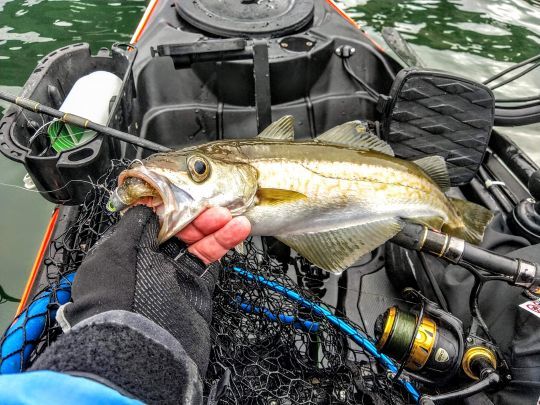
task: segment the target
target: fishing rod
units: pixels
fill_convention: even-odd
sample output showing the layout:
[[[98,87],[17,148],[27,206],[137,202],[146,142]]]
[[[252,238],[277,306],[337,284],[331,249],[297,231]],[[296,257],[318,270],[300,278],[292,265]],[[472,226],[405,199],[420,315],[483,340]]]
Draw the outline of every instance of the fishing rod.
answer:
[[[156,152],[166,152],[171,151],[171,149],[157,143],[144,139],[138,137],[134,135],[105,126],[94,122],[79,116],[63,112],[30,99],[19,97],[4,91],[0,91],[0,99],[9,102],[29,111],[48,115],[58,119],[67,124],[71,124],[80,127],[93,130],[104,135]]]
[[[521,259],[510,258],[481,248],[468,243],[463,240],[444,233],[433,231],[422,225],[408,223],[401,232],[396,235],[391,241],[405,248],[432,254],[447,260],[452,263],[465,266],[473,265],[489,273],[501,276],[510,284],[521,287],[536,295],[540,295],[540,265]]]

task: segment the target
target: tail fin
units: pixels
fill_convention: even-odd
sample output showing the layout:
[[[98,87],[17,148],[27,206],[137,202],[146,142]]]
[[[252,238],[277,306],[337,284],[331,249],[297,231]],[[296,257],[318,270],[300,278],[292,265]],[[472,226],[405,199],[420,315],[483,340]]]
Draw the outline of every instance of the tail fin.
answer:
[[[493,213],[489,210],[479,205],[467,201],[451,198],[450,199],[462,221],[464,225],[460,227],[452,227],[446,224],[443,226],[442,231],[465,240],[466,241],[475,244],[479,244],[483,238],[485,229],[493,217]]]

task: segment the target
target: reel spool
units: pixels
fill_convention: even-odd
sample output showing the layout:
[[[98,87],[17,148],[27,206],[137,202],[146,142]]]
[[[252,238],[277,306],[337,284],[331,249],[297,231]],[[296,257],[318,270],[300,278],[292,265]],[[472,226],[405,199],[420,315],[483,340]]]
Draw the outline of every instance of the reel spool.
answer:
[[[417,315],[411,312],[401,310],[394,305],[378,317],[375,326],[376,345],[379,350],[398,361],[404,362],[406,370],[425,373],[431,378],[446,377],[453,375],[460,365],[462,354],[461,348],[463,344],[459,339],[464,339],[440,321],[428,315],[423,316],[418,327],[418,331],[414,337],[418,321]]]

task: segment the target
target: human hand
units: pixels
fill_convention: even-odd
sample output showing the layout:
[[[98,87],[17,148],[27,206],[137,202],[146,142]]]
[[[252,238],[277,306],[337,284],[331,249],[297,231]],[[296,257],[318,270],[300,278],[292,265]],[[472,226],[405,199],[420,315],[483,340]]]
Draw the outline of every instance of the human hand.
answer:
[[[246,239],[251,230],[251,225],[248,219],[242,216],[233,218],[229,210],[221,207],[212,207],[205,211],[176,235],[180,239],[189,245],[188,251],[199,258],[207,265],[220,259],[230,250]]]
[[[229,248],[235,246],[250,233],[250,225],[246,218],[233,218],[228,210],[221,208],[208,209],[174,238],[161,245],[158,244],[159,223],[158,218],[151,208],[138,206],[130,209],[91,249],[77,272],[72,288],[72,302],[59,308],[56,317],[65,334],[34,363],[35,369],[78,372],[99,376],[145,402],[150,402],[191,403],[202,403],[202,383],[200,377],[205,375],[211,347],[210,324],[212,313],[212,297],[220,266],[218,261]]]

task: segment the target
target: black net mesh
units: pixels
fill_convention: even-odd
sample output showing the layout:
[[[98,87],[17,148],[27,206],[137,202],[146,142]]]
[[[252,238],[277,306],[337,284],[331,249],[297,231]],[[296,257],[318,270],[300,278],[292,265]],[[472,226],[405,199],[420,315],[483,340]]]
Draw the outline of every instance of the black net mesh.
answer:
[[[257,241],[249,241],[246,255],[233,252],[225,258],[223,271],[214,297],[214,316],[212,325],[214,340],[211,362],[207,376],[208,386],[230,372],[231,377],[220,399],[221,403],[232,404],[343,404],[404,403],[409,400],[398,387],[390,382],[386,375],[360,347],[356,345],[324,318],[256,281],[251,281],[233,271],[233,267],[241,268],[266,279],[280,284],[315,303],[321,303],[317,295],[321,277],[312,277],[308,284],[312,288],[301,288],[294,279],[307,276],[298,272],[299,266],[285,266],[268,255]],[[363,327],[354,325],[361,332]]]
[[[214,297],[214,313],[212,325],[213,345],[205,386],[206,395],[224,404],[340,404],[405,403],[412,402],[399,385],[391,382],[385,370],[375,363],[366,353],[326,320],[294,302],[256,282],[250,281],[230,269],[236,266],[280,284],[317,303],[324,294],[322,281],[327,275],[319,270],[308,274],[300,270],[305,264],[301,258],[292,259],[284,265],[270,256],[258,239],[247,242],[245,255],[232,252],[224,259],[224,266]],[[76,271],[89,249],[109,227],[118,220],[118,216],[107,212],[105,208],[110,190],[115,187],[118,173],[127,166],[126,162],[115,161],[107,174],[100,179],[81,205],[63,210],[68,216],[59,219],[55,235],[45,257],[41,285],[44,291],[57,289],[59,277]],[[62,332],[48,317],[46,333],[36,343],[38,348],[33,351],[29,364]],[[362,326],[354,325],[360,331],[365,332]],[[39,315],[49,317],[45,312]]]

